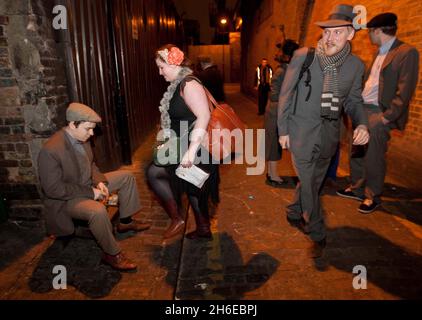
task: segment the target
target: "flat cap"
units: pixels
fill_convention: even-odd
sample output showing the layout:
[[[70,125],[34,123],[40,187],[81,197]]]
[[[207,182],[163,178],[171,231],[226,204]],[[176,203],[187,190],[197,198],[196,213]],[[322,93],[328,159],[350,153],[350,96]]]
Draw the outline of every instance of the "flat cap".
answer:
[[[393,13],[382,13],[372,18],[367,24],[367,28],[392,27],[397,26],[397,15]]]
[[[83,104],[75,102],[72,102],[68,107],[66,111],[66,120],[70,122],[71,121],[81,121],[97,123],[102,121],[101,118],[94,110],[87,106]]]

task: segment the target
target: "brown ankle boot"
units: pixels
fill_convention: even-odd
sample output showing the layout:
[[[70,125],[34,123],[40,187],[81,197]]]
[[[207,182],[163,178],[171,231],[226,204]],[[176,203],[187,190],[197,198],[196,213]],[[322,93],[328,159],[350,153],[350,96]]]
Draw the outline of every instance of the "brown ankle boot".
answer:
[[[164,239],[168,239],[173,237],[184,232],[184,228],[185,224],[184,220],[180,218],[180,220],[173,220],[171,224],[168,229],[167,229],[163,235],[163,237]]]
[[[209,215],[206,213],[199,212],[199,213],[194,210],[193,210],[196,226],[196,230],[187,234],[186,233],[186,238],[193,240],[200,239],[204,239],[211,240],[212,238],[212,234],[210,228],[210,222]]]
[[[186,234],[186,238],[190,239],[191,240],[197,240],[201,239],[208,240],[212,240],[212,234],[210,230],[205,231],[201,231],[197,229],[197,230],[194,231]]]
[[[184,230],[185,223],[182,217],[179,213],[179,209],[176,201],[174,200],[170,200],[166,202],[165,202],[163,206],[164,206],[166,212],[172,220],[171,224],[168,229],[164,232],[163,237],[165,239],[171,238],[185,231]]]

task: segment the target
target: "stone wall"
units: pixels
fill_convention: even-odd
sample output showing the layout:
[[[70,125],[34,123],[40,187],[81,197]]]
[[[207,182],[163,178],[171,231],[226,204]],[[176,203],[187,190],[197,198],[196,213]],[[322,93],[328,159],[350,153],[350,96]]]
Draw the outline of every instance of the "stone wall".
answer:
[[[67,94],[65,68],[56,44],[55,37],[51,26],[53,1],[6,0],[0,2],[0,183],[0,193],[8,200],[11,207],[11,217],[17,219],[32,219],[30,212],[34,215],[38,215],[40,211],[38,201],[39,196],[36,163],[37,156],[44,139],[57,129],[63,125],[64,111],[68,102]],[[35,206],[36,210],[27,209]]]

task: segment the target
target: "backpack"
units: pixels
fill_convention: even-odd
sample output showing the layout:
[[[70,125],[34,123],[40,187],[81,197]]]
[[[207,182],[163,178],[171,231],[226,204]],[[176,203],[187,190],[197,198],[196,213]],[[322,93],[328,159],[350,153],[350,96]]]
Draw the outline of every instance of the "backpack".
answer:
[[[305,82],[305,86],[308,87],[308,93],[306,97],[305,101],[308,101],[310,97],[312,90],[312,86],[310,85],[311,79],[311,73],[309,69],[314,59],[315,55],[315,48],[311,47],[310,47],[308,51],[305,59],[300,71],[299,76],[299,77],[295,86],[296,94],[295,102],[292,114],[295,114],[297,102],[298,92],[297,88],[299,83],[303,77],[303,76],[306,71],[307,75]]]

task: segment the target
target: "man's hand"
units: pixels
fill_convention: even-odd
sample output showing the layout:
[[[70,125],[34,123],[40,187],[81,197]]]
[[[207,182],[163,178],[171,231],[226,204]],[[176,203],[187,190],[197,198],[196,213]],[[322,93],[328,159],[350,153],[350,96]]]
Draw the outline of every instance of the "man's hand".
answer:
[[[93,188],[94,196],[94,200],[102,200],[106,198],[106,194],[104,193],[99,189],[93,187],[92,190]]]
[[[385,118],[384,119],[383,115],[381,119],[383,124],[386,125],[390,122],[390,121]]]
[[[100,182],[99,184],[98,182],[97,189],[99,189],[104,195],[105,193],[105,197],[108,198],[109,196],[109,191],[107,186],[102,182]]]
[[[364,125],[360,125],[354,130],[353,135],[353,145],[364,145],[368,143],[369,139],[369,133],[367,127]]]
[[[283,150],[284,149],[289,149],[290,147],[289,135],[284,135],[286,136],[280,136],[279,138],[279,142]]]

